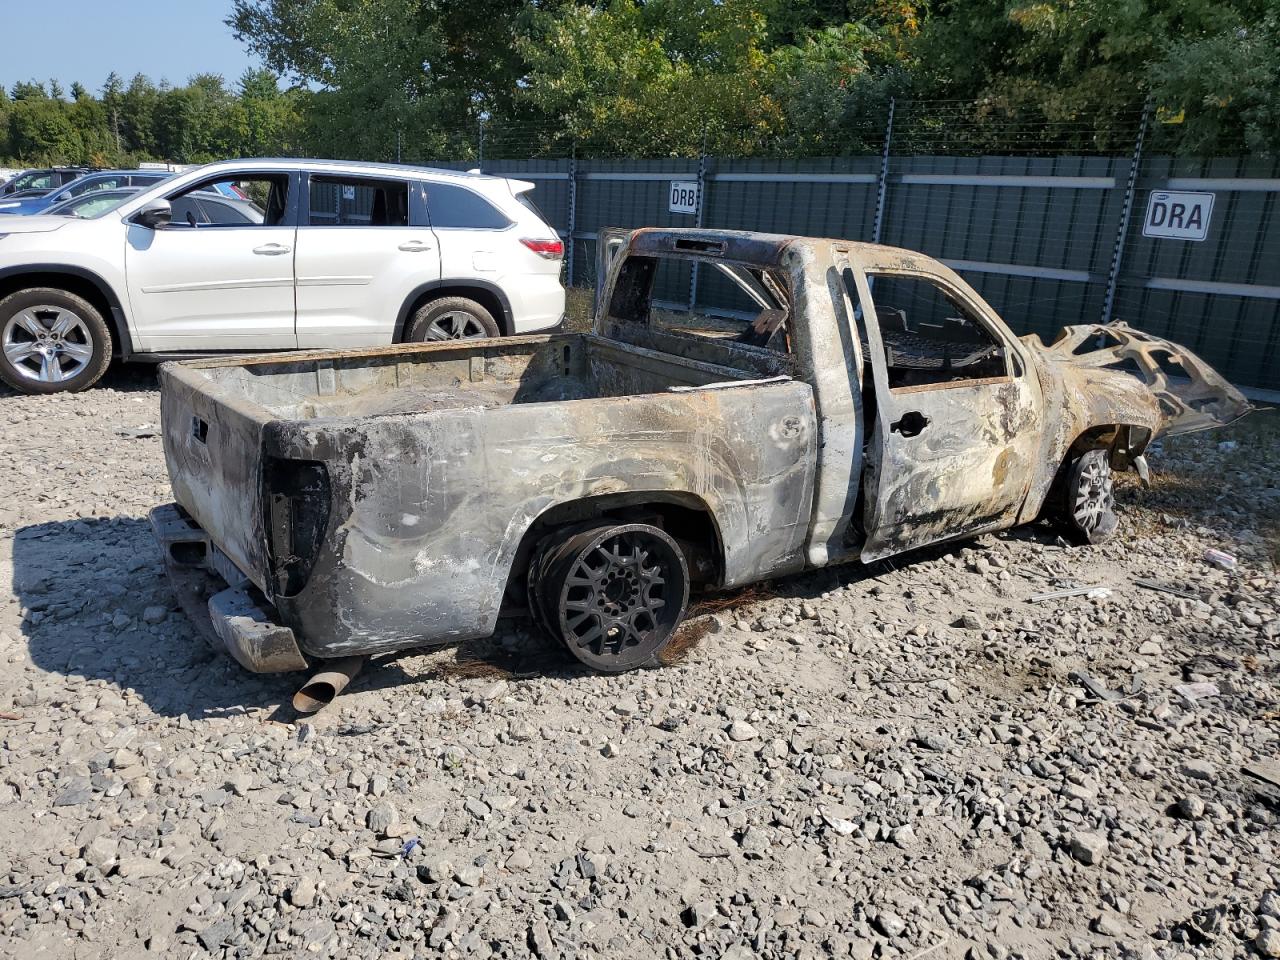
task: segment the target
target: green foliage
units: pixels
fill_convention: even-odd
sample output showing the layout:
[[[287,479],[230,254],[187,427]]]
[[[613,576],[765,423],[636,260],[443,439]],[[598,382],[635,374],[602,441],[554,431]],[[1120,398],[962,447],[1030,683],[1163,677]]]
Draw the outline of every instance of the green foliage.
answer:
[[[1152,69],[1152,91],[1159,110],[1158,138],[1189,152],[1249,153],[1274,154],[1280,151],[1280,5],[1250,25],[1241,19],[1223,21],[1217,29],[1167,43],[1164,58]]]
[[[804,33],[795,44],[778,49],[774,54],[777,95],[787,122],[789,147],[796,152],[818,155],[874,152],[881,148],[889,98],[906,94],[910,88],[910,75],[894,40],[883,32],[863,24],[847,23]]]
[[[71,100],[50,95],[61,91],[33,82],[16,83],[11,98],[0,90],[0,157],[24,164],[79,164],[108,167],[132,165],[143,160],[201,162],[233,156],[289,154],[301,148],[306,91],[280,89],[277,75],[266,69],[246,72],[233,92],[219,75],[197,74],[182,87],[158,86],[139,74],[126,85],[116,73],[109,75],[96,98],[82,84],[73,84]]]
[[[896,98],[895,142],[901,150],[928,152],[1128,152],[1144,101],[1157,105],[1150,149],[1163,152],[1280,153],[1280,0],[569,0],[234,0],[228,25],[266,67],[247,71],[233,86],[213,75],[196,75],[181,87],[110,74],[96,96],[78,82],[67,93],[55,82],[23,81],[0,93],[0,156],[24,162],[123,164],[149,158],[193,162],[228,156],[296,154],[414,161],[502,156],[627,155],[831,155],[879,151],[890,98]]]
[[[603,152],[626,153],[642,149],[645,156],[696,155],[703,147],[715,153],[748,153],[758,141],[778,135],[782,118],[771,92],[772,64],[764,49],[767,19],[756,0],[652,0],[642,5],[626,0],[617,0],[603,9],[579,5],[531,12],[516,48],[530,65],[517,100],[562,129],[564,136]]]

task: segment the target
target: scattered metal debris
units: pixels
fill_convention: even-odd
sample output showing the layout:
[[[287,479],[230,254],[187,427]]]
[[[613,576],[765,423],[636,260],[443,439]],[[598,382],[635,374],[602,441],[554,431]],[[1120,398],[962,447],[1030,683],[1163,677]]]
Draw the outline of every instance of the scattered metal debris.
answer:
[[[1216,549],[1210,548],[1204,552],[1203,559],[1212,565],[1226,571],[1231,571],[1236,569],[1238,565],[1237,557]]]
[[[1189,705],[1194,705],[1198,700],[1219,695],[1221,690],[1214,682],[1195,682],[1173,686],[1173,691]]]
[[[1111,595],[1112,587],[1096,585],[1094,586],[1083,586],[1042,593],[1034,594],[1027,598],[1028,602],[1036,603],[1056,599],[1078,596],[1085,596],[1091,599],[1105,599]]]
[[[1203,597],[1196,593],[1165,583],[1145,578],[1135,578],[1134,584],[1147,589],[1197,601],[1203,601]]]
[[[1099,700],[1112,702],[1122,699],[1122,695],[1116,691],[1112,690],[1088,673],[1082,670],[1077,670],[1070,673],[1070,678],[1081,684],[1092,697]]]

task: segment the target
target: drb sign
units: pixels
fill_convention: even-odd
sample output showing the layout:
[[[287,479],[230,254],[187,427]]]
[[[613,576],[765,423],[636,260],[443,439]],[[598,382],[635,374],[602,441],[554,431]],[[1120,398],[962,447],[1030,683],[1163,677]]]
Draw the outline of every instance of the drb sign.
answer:
[[[682,182],[672,181],[670,185],[669,204],[669,213],[697,214],[699,182]]]
[[[1204,192],[1176,192],[1155,190],[1150,195],[1142,234],[1147,237],[1203,241],[1206,237],[1212,211],[1215,194]]]

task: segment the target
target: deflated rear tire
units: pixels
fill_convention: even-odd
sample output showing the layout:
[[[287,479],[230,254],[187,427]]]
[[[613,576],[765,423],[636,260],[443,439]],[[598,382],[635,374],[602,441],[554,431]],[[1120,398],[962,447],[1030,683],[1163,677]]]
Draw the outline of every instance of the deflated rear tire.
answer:
[[[0,380],[22,393],[43,394],[84,390],[98,381],[109,366],[112,352],[111,335],[100,312],[86,300],[72,293],[54,288],[32,288],[16,292],[0,301]]]
[[[582,663],[600,672],[615,673],[658,664],[658,656],[683,620],[689,596],[689,573],[683,553],[674,540],[658,527],[640,523],[599,526],[551,537],[543,543],[530,568],[530,600],[535,619]]]
[[[1111,539],[1118,527],[1113,490],[1113,478],[1109,450],[1093,449],[1082,452],[1068,462],[1065,468],[1056,511],[1059,524],[1069,539],[1078,544],[1099,544]]]

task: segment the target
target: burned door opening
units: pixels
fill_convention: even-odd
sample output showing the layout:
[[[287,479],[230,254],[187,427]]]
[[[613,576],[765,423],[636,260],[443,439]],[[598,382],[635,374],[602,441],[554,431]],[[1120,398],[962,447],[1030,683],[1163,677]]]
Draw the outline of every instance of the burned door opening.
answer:
[[[1034,413],[1038,387],[1026,374],[1016,341],[1003,335],[982,309],[925,264],[903,263],[887,258],[864,272],[845,271],[845,279],[862,325],[863,347],[871,361],[872,383],[867,405],[875,410],[864,461],[862,558],[867,561],[1003,525],[1016,515],[1027,495],[1040,433]]]

